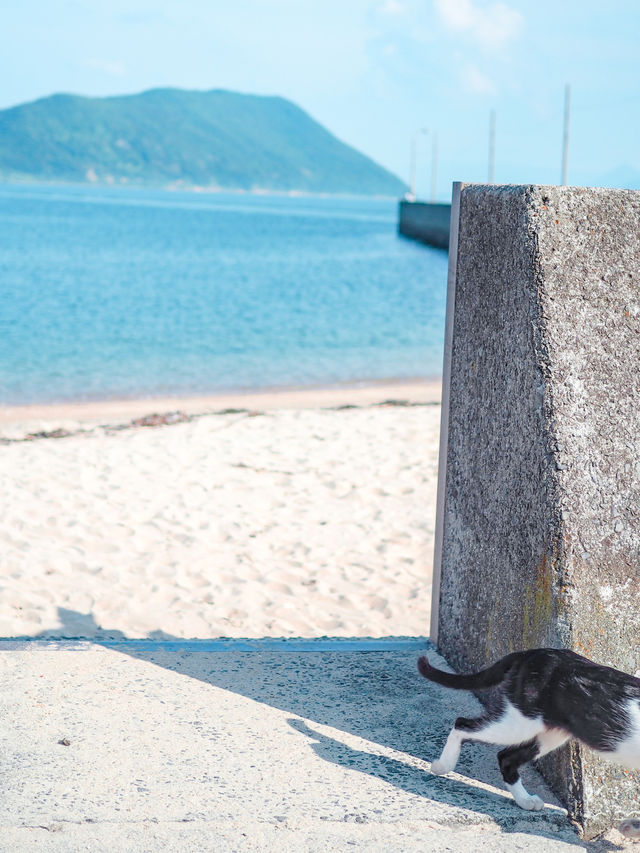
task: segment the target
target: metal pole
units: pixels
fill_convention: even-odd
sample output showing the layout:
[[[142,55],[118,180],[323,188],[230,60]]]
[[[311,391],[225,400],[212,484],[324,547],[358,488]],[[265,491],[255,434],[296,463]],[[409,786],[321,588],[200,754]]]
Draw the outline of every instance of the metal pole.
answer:
[[[437,192],[437,169],[438,147],[438,140],[437,133],[433,132],[432,160],[431,189],[431,201],[433,204],[436,200]]]
[[[495,131],[496,115],[495,110],[491,110],[490,113],[489,140],[489,157],[488,180],[489,185],[494,183],[495,157]]]
[[[410,172],[409,195],[410,200],[415,200],[416,196],[416,174],[417,152],[417,141],[419,134],[428,132],[428,128],[424,127],[417,130],[413,135],[411,143],[410,160]]]
[[[416,148],[417,134],[413,135],[411,144],[410,165],[410,171],[409,194],[411,200],[415,200],[416,178]]]
[[[564,119],[563,146],[562,153],[562,170],[561,183],[564,187],[567,183],[568,155],[569,127],[570,109],[570,85],[566,83],[565,92]]]

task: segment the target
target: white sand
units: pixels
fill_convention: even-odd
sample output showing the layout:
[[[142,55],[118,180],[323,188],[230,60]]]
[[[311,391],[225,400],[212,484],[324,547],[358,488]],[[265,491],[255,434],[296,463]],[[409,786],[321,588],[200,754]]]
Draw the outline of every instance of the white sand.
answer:
[[[422,635],[428,633],[440,411],[438,385],[414,384],[189,400],[146,401],[0,410],[0,437],[14,439],[1,445],[0,636],[212,637]],[[189,422],[116,430],[103,425],[125,425],[139,415],[178,410],[200,415]],[[28,433],[61,428],[80,434],[20,441]],[[374,405],[389,398],[424,404],[414,406]],[[243,407],[249,412],[212,414],[227,407]],[[325,408],[349,403],[360,408]]]

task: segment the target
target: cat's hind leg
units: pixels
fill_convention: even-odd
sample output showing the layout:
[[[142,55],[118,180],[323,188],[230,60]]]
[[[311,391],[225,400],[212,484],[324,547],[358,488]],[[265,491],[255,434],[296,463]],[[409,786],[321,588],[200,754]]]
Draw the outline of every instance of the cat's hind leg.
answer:
[[[431,763],[431,773],[438,775],[442,775],[454,770],[460,755],[461,747],[465,739],[469,739],[471,734],[483,730],[487,725],[487,718],[477,718],[473,719],[459,717],[456,721],[448,737],[439,759]]]
[[[518,806],[527,810],[539,810],[543,808],[544,804],[543,800],[536,795],[531,795],[525,788],[520,777],[519,770],[521,766],[537,757],[540,753],[540,747],[537,738],[525,743],[505,748],[498,753],[498,759],[500,770],[507,788],[510,792]]]
[[[624,837],[637,840],[640,836],[640,820],[636,818],[627,818],[618,825],[618,830]]]
[[[440,758],[431,764],[431,772],[437,775],[447,773],[454,769],[460,754],[462,743],[468,740],[509,746],[527,743],[546,731],[541,718],[527,718],[513,706],[507,703],[498,717],[491,716],[470,719],[458,718],[448,738]]]
[[[570,736],[567,732],[559,729],[545,729],[534,738],[524,743],[507,747],[498,753],[498,759],[501,773],[508,789],[519,806],[527,810],[541,810],[544,804],[541,798],[536,795],[532,795],[527,792],[520,777],[519,770],[524,764],[534,759],[539,758],[556,749],[568,740]]]

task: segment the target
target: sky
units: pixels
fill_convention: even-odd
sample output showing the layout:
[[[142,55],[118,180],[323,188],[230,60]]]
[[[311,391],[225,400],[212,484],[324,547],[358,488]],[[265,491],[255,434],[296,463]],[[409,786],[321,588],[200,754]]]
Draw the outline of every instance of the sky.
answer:
[[[417,192],[423,199],[432,197],[434,140],[437,144],[435,197],[448,201],[453,180],[485,182],[488,178],[490,113],[495,110],[495,182],[560,184],[566,84],[570,84],[568,184],[640,187],[640,4],[635,0],[538,0],[503,2],[476,0],[179,0],[0,0],[0,109],[60,92],[99,96],[133,93],[165,86],[204,90],[220,88],[249,93],[279,95],[290,99],[335,134],[408,182],[414,148]]]

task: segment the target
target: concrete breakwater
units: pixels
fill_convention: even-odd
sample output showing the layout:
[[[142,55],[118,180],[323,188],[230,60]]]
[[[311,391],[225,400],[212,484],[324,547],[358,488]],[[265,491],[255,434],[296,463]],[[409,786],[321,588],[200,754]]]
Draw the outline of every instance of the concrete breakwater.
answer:
[[[541,647],[565,648],[632,674],[640,669],[640,590],[639,577],[640,425],[638,366],[640,359],[640,192],[576,187],[460,185],[454,187],[449,275],[434,568],[431,638],[448,661],[461,672],[480,668],[513,651]],[[636,811],[640,776],[600,761],[594,753],[571,744],[545,757],[539,768],[589,839]]]
[[[448,249],[449,243],[451,204],[447,203],[430,203],[411,201],[404,199],[399,202],[398,232],[402,235],[439,248]]]

